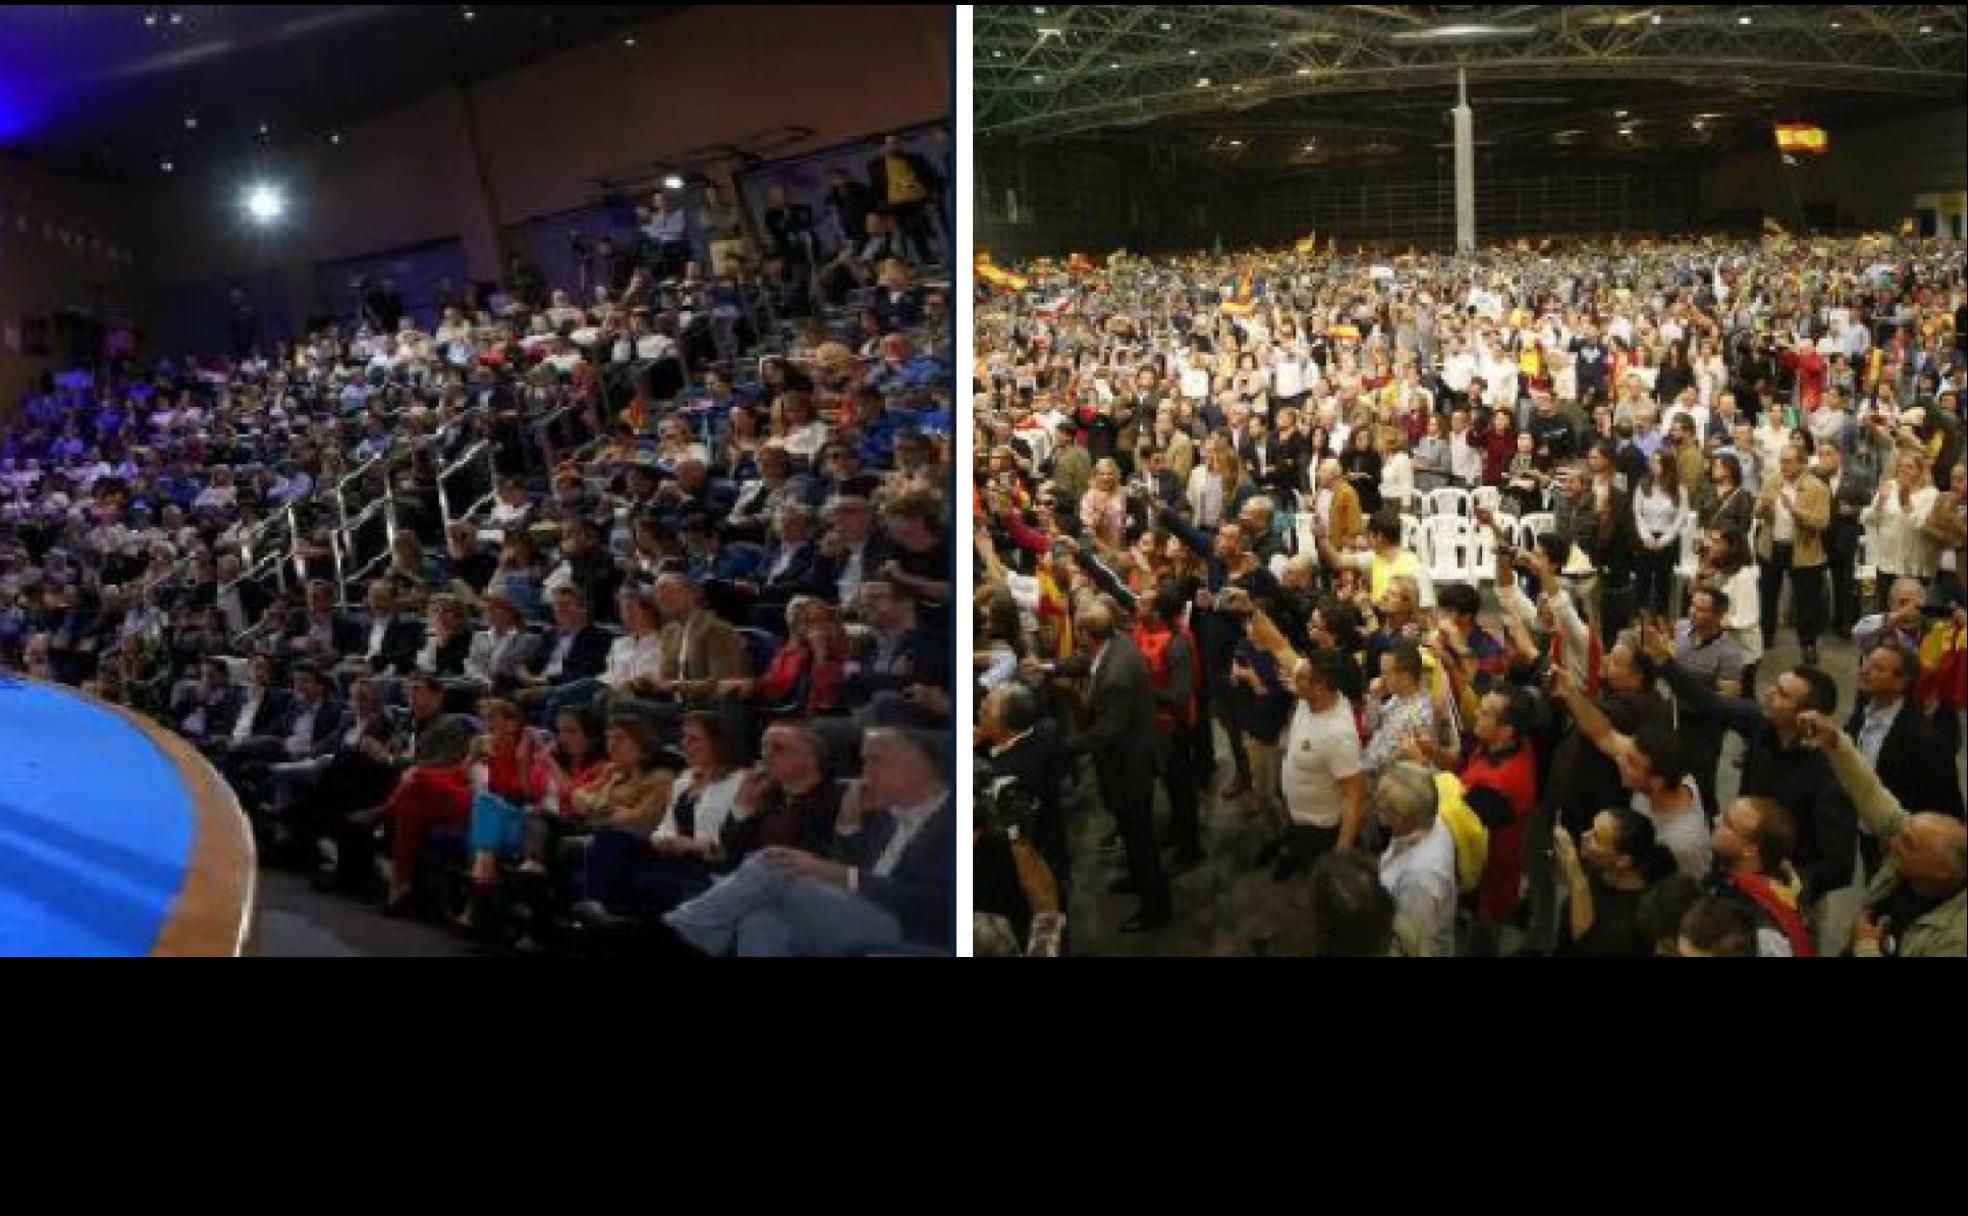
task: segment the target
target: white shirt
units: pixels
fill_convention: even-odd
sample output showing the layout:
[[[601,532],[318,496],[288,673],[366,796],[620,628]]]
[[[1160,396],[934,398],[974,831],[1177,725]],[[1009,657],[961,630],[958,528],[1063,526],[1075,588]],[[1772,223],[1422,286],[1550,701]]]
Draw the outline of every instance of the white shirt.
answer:
[[[871,876],[878,878],[889,878],[899,868],[913,842],[935,815],[946,803],[946,798],[939,798],[933,802],[919,806],[889,812],[897,827],[883,852],[870,872]]]
[[[1866,710],[1858,742],[1859,749],[1870,767],[1876,770],[1884,744],[1902,713],[1906,702],[1902,699],[1887,707],[1870,707]]]
[[[687,796],[696,794],[693,841],[717,841],[725,824],[733,816],[739,791],[745,779],[745,772],[735,772],[700,788],[693,773],[686,772],[677,781],[667,816],[653,838],[658,841],[678,838],[682,835],[677,822],[677,811]]]
[[[1472,444],[1473,433],[1466,433],[1461,436],[1451,436],[1451,474],[1457,481],[1472,485],[1482,483],[1484,471],[1484,455]]]
[[[1795,544],[1797,529],[1793,509],[1799,493],[1798,485],[1787,484],[1779,490],[1775,511],[1774,540],[1777,545]]]
[[[603,683],[619,693],[638,681],[661,679],[660,634],[652,633],[639,639],[632,636],[626,636],[616,641],[611,649]]]
[[[1343,782],[1362,775],[1364,764],[1357,726],[1350,705],[1341,698],[1332,709],[1320,714],[1301,701],[1288,731],[1282,773],[1282,789],[1293,824],[1329,830],[1340,828],[1346,806],[1340,788]]]
[[[1438,818],[1431,831],[1417,838],[1393,842],[1381,864],[1381,883],[1415,931],[1429,942],[1432,957],[1449,958],[1455,957],[1454,934],[1459,890],[1454,838],[1446,823]]]
[[[1659,844],[1673,855],[1681,874],[1698,882],[1707,880],[1712,870],[1714,861],[1712,837],[1708,828],[1700,790],[1694,778],[1690,776],[1683,787],[1690,797],[1689,807],[1677,815],[1665,818],[1657,814],[1649,797],[1637,794],[1632,799],[1632,809],[1653,823],[1657,831]]]
[[[255,688],[249,692],[248,698],[241,707],[235,725],[232,738],[235,745],[247,743],[253,736],[257,716],[265,700],[265,691]]]
[[[1896,481],[1886,489],[1884,504],[1877,501],[1862,514],[1862,523],[1873,531],[1876,539],[1878,568],[1882,574],[1926,579],[1935,573],[1938,562],[1935,546],[1925,539],[1923,530],[1939,502],[1940,492],[1932,487],[1925,487],[1911,495],[1911,508],[1902,505],[1899,485]]]

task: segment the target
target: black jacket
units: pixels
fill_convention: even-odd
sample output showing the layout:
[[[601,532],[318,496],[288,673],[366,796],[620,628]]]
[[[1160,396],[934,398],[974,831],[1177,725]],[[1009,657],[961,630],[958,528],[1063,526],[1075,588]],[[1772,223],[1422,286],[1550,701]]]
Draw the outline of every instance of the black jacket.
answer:
[[[1786,808],[1795,820],[1798,837],[1798,872],[1807,885],[1807,901],[1813,904],[1828,894],[1851,887],[1857,869],[1858,823],[1856,811],[1823,753],[1804,748],[1786,749],[1761,707],[1753,701],[1725,698],[1706,688],[1700,679],[1677,663],[1666,668],[1665,677],[1681,705],[1741,736],[1747,746],[1741,796],[1770,798]]]
[[[590,626],[575,636],[557,681],[562,685],[600,677],[606,670],[613,639],[599,627]],[[527,667],[528,673],[536,678],[542,678],[560,642],[559,632],[553,631],[542,635],[539,646]]]
[[[1889,791],[1912,813],[1938,813],[1962,820],[1965,810],[1956,764],[1951,761],[1952,747],[1939,728],[1912,703],[1905,703],[1880,751],[1876,772]],[[1847,733],[1856,741],[1864,730],[1866,705],[1861,704],[1850,721]]]
[[[380,675],[388,674],[406,678],[415,673],[418,659],[425,642],[426,634],[424,624],[406,617],[398,616],[391,620],[383,635],[380,648],[372,659],[369,653],[370,636],[374,623],[362,627],[361,638],[356,654],[368,663],[374,673]]]
[[[1855,560],[1859,551],[1864,531],[1860,516],[1872,505],[1879,487],[1869,479],[1855,474],[1848,468],[1843,472],[1838,491],[1833,500],[1830,524],[1825,533],[1825,546],[1830,557],[1848,564]]]

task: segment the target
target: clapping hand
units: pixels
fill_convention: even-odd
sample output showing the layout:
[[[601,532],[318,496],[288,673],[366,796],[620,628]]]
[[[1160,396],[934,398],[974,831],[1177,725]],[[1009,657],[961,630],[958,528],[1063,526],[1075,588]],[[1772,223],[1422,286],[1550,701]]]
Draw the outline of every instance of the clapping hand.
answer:
[[[1576,844],[1568,830],[1561,826],[1556,826],[1553,831],[1553,843],[1554,855],[1562,872],[1567,875],[1573,875],[1580,871],[1580,858]]]

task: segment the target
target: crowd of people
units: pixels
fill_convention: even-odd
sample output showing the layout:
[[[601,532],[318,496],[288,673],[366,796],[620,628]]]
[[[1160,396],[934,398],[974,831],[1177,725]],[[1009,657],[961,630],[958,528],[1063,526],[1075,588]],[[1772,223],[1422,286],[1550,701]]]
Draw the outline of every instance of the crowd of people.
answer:
[[[1748,244],[1717,239],[1505,248],[1466,258],[1295,252],[1021,267],[980,287],[974,388],[980,939],[1002,953],[1070,950],[1071,908],[1127,899],[1123,934],[1157,937],[1219,909],[1181,906],[1174,881],[1204,865],[1266,871],[1310,909],[1305,949],[1325,955],[1962,955],[1968,855],[1959,764],[1968,687],[1968,502],[1960,399],[1968,381],[1968,313],[1960,242],[1873,239]],[[1083,804],[1110,827],[1097,864],[1078,829]],[[1256,837],[1255,856],[1212,857],[1216,840]],[[1849,637],[1860,667],[1849,699],[1829,668],[1850,662]]]
[[[481,309],[452,304],[432,326],[406,315],[205,360],[160,360],[51,381],[0,435],[0,668],[144,712],[195,744],[240,795],[268,862],[312,872],[321,886],[377,900],[389,914],[439,917],[497,948],[763,955],[949,953],[956,945],[951,500],[955,370],[948,293],[918,282],[928,249],[866,263],[848,253],[841,310],[767,280],[742,258],[709,269],[652,246],[623,287],[577,303],[569,291],[503,289]],[[871,194],[866,222],[922,226],[913,193],[902,216]]]

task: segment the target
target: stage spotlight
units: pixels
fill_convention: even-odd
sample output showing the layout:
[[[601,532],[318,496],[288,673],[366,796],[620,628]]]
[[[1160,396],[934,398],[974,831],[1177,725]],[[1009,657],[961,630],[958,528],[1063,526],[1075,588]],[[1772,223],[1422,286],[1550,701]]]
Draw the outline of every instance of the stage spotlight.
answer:
[[[249,189],[244,200],[244,208],[249,219],[262,226],[268,226],[278,222],[286,214],[287,204],[285,196],[278,188],[271,185],[261,184]]]
[[[686,180],[679,175],[671,174],[664,178],[662,184],[664,189],[673,192],[682,191],[686,186]]]

